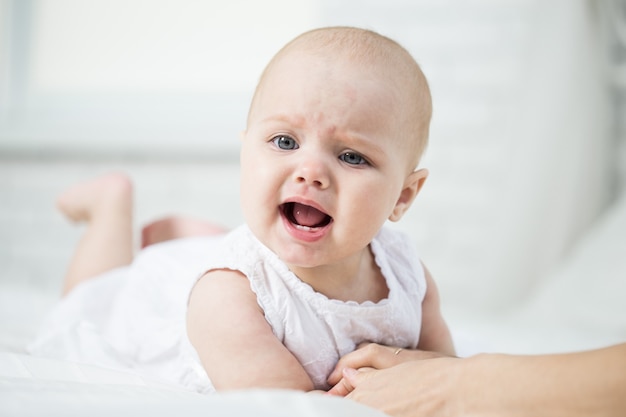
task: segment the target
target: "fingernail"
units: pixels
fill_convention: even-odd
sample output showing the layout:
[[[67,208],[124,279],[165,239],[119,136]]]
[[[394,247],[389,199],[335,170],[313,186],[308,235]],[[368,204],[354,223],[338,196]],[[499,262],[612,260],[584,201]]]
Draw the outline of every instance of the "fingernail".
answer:
[[[350,378],[356,376],[358,373],[358,371],[352,368],[344,368],[343,370],[343,374],[346,378]]]

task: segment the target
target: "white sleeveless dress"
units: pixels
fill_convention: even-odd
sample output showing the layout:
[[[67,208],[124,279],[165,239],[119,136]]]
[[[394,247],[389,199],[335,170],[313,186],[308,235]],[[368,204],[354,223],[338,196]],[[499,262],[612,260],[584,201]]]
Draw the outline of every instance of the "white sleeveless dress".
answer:
[[[258,241],[245,224],[224,236],[179,239],[151,246],[141,251],[130,266],[116,269],[84,282],[62,299],[45,321],[37,338],[28,348],[30,354],[68,360],[136,372],[164,383],[173,384],[204,393],[213,392],[214,388],[186,334],[185,316],[189,294],[197,279],[208,270],[226,268],[240,271],[247,277],[267,320],[276,336],[299,360],[318,389],[329,389],[326,379],[339,358],[364,341],[413,348],[417,346],[421,323],[421,303],[425,294],[426,286],[423,268],[409,239],[399,232],[384,227],[371,244],[375,260],[387,282],[389,297],[378,302],[355,303],[329,299],[298,279],[276,255]]]

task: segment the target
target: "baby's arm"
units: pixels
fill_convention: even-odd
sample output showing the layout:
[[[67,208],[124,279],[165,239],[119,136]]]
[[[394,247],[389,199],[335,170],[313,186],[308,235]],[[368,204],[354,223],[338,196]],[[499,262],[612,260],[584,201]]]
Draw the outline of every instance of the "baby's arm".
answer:
[[[187,318],[187,327],[190,341],[197,351],[201,361],[214,386],[218,390],[252,388],[281,388],[308,391],[313,390],[313,384],[304,369],[297,360],[275,336],[266,320],[247,279],[239,272],[228,270],[217,270],[209,273],[199,280],[192,291],[189,303]]]
[[[422,305],[422,325],[418,347],[421,350],[437,352],[453,356],[455,355],[455,350],[450,332],[446,323],[441,313],[439,295],[437,287],[428,269],[424,266],[427,289]]]

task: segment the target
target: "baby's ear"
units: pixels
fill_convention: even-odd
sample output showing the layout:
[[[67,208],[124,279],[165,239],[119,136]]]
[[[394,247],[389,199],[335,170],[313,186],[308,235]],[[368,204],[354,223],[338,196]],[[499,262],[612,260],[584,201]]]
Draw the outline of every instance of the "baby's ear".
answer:
[[[413,171],[406,179],[402,190],[394,208],[389,218],[390,221],[396,222],[400,220],[408,209],[409,209],[415,198],[418,194],[428,176],[428,169],[418,169],[420,170]]]

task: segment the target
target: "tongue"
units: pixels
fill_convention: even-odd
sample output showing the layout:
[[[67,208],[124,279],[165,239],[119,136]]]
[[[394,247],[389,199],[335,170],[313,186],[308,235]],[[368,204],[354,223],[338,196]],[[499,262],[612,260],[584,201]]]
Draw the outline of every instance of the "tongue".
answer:
[[[327,216],[326,214],[310,206],[305,205],[298,203],[294,203],[293,208],[293,217],[299,225],[313,227],[321,223]]]

